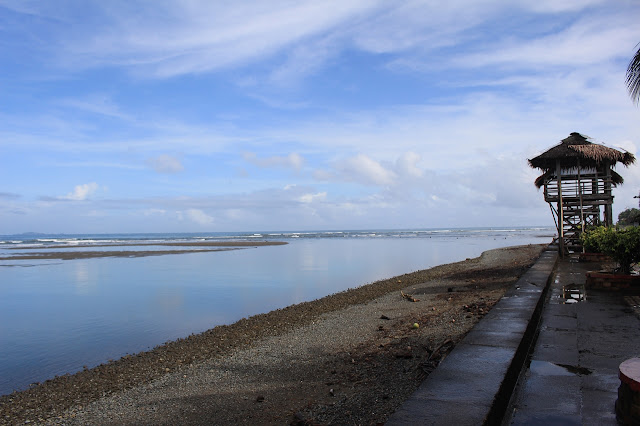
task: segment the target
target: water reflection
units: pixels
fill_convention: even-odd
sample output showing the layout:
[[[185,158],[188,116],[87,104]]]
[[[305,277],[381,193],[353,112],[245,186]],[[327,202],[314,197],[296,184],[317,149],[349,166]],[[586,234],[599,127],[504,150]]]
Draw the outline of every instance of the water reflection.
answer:
[[[81,294],[85,294],[91,291],[91,287],[95,286],[95,281],[90,280],[90,276],[89,263],[81,261],[78,261],[73,263],[75,278],[75,285],[77,293]]]
[[[454,238],[338,238],[294,239],[286,246],[273,246],[229,251],[136,258],[103,258],[44,263],[30,268],[0,268],[0,394],[61,374],[71,372],[131,353],[149,349],[159,344],[248,316],[306,301],[374,281],[440,264],[477,256],[485,250],[497,247],[549,241],[528,236],[497,241],[488,236],[469,238],[462,243]]]
[[[585,287],[583,284],[570,284],[562,287],[562,296],[561,294],[562,303],[569,304],[581,302],[586,300],[586,296]]]
[[[183,289],[175,288],[162,288],[157,290],[153,303],[155,305],[151,308],[163,314],[167,314],[173,312],[181,312],[185,304]]]
[[[311,244],[299,244],[299,254],[301,261],[301,270],[306,271],[327,271],[329,266],[329,262],[327,257],[319,256],[316,249],[315,251]]]

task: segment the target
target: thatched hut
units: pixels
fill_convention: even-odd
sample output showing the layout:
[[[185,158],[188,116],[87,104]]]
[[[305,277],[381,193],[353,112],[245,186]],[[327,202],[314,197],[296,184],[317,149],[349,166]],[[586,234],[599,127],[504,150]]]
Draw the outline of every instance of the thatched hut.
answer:
[[[627,167],[636,161],[633,154],[590,142],[581,134],[575,132],[555,146],[529,161],[531,167],[540,169],[544,172],[535,181],[536,186],[544,189],[544,198],[549,204],[557,226],[561,251],[580,249],[580,235],[586,225],[596,225],[603,224],[609,226],[613,224],[612,209],[613,197],[611,188],[623,183],[623,178],[612,169],[618,162]]]

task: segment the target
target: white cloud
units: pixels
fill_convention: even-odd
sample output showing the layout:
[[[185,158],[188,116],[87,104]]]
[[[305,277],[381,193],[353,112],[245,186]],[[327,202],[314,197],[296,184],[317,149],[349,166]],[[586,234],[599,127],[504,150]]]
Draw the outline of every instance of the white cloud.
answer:
[[[547,220],[548,208],[532,184],[536,174],[525,161],[555,144],[574,130],[635,153],[639,142],[640,120],[624,86],[624,72],[640,36],[635,20],[639,8],[631,1],[605,1],[453,0],[441,3],[413,0],[394,2],[376,1],[228,3],[196,1],[154,4],[129,2],[73,3],[73,12],[63,4],[7,2],[2,5],[28,14],[0,28],[4,50],[26,55],[0,78],[13,79],[22,71],[29,75],[12,86],[7,102],[0,107],[0,139],[3,151],[2,167],[21,187],[3,187],[1,211],[53,217],[86,216],[88,211],[108,211],[115,230],[136,216],[142,229],[189,229],[295,228],[410,225],[443,226],[537,220],[540,210]],[[100,177],[120,199],[96,199],[97,183],[80,185],[64,197],[38,197],[39,191],[55,194],[58,175],[68,182],[85,182],[87,167],[111,169]],[[627,183],[616,191],[616,205],[636,194],[640,179],[637,169],[619,170]],[[184,153],[190,172],[177,179],[158,179],[144,167],[168,174],[184,171],[183,158],[174,153]],[[465,218],[471,204],[477,216]],[[296,171],[285,176],[272,168]],[[86,200],[82,203],[60,203],[64,200]]]
[[[182,172],[184,168],[180,160],[175,157],[165,154],[148,159],[148,163],[156,172],[161,173],[172,174]]]
[[[200,225],[212,225],[215,221],[213,217],[206,214],[203,210],[197,209],[189,209],[184,212],[187,218],[192,221]]]
[[[99,187],[97,183],[91,182],[92,183],[83,184],[75,186],[74,190],[65,196],[59,198],[63,199],[77,201],[82,201],[87,199],[91,195],[97,191]]]
[[[640,154],[638,151],[636,144],[633,141],[629,140],[624,140],[618,142],[614,144],[614,147],[631,153],[638,157]]]
[[[624,184],[615,188],[614,190],[614,218],[616,218],[619,213],[627,208],[640,208],[640,200],[633,197],[640,196],[640,165],[637,163],[627,168],[618,166],[616,171],[622,175],[624,179]]]
[[[163,216],[168,212],[164,209],[150,208],[151,209],[147,209],[142,212],[145,216]]]
[[[359,154],[353,157],[338,163],[335,168],[339,171],[344,178],[368,185],[390,185],[395,182],[396,176],[394,172],[387,169],[378,162],[363,154]]]
[[[421,160],[421,156],[414,152],[407,152],[396,160],[396,168],[399,174],[412,177],[421,177],[423,173],[417,166],[417,163]]]
[[[303,203],[312,203],[316,201],[322,201],[326,200],[327,196],[327,192],[319,192],[321,193],[311,194],[312,193],[305,194],[299,197],[299,201]]]

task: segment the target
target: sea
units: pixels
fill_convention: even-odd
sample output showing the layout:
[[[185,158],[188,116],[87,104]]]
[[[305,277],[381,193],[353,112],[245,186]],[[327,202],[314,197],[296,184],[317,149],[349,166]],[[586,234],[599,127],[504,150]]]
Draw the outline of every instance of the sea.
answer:
[[[172,234],[104,234],[62,235],[38,234],[0,235],[0,258],[33,252],[111,250],[142,251],[203,249],[208,247],[161,246],[166,242],[281,241],[287,245],[252,246],[221,251],[172,254],[142,257],[107,257],[66,260],[0,260],[0,395],[22,390],[56,376],[69,374],[135,353],[250,316],[310,300],[398,275],[479,256],[485,250],[516,245],[550,243],[556,233],[553,227],[526,227],[387,230],[335,230],[327,231]]]

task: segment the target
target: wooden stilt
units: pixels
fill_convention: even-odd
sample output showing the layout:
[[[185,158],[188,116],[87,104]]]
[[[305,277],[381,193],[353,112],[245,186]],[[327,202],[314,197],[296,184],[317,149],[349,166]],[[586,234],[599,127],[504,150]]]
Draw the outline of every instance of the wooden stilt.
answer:
[[[559,251],[561,256],[564,257],[564,244],[564,222],[563,205],[562,188],[561,165],[559,158],[556,162],[556,174],[557,178],[558,198],[558,209],[557,207],[558,215],[559,241]]]

